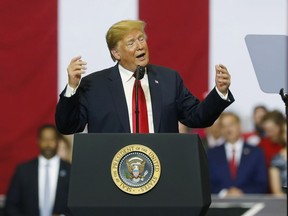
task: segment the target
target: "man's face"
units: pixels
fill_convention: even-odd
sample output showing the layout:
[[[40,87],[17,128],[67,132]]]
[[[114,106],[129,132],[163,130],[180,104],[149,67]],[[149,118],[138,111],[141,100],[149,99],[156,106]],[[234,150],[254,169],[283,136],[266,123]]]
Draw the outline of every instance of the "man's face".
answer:
[[[49,159],[55,156],[57,152],[58,144],[58,140],[57,135],[54,129],[49,128],[45,128],[41,133],[39,139],[39,145],[41,156],[42,154],[45,158]]]
[[[149,63],[149,53],[145,34],[139,30],[133,30],[125,36],[124,37],[121,41],[119,41],[116,48],[112,50],[112,53],[115,58],[119,61],[119,64],[128,70],[134,72],[136,69],[138,65],[144,67]]]
[[[226,140],[227,141],[233,144],[241,137],[241,126],[240,124],[235,117],[231,115],[226,115],[228,116],[223,116],[223,118],[221,120],[222,134],[223,136]]]

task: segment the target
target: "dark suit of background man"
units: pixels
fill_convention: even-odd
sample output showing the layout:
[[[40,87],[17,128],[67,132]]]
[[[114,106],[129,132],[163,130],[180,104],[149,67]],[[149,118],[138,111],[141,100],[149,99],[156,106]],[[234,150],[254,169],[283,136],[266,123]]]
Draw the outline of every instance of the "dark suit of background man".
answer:
[[[134,80],[133,74],[138,66],[145,67],[145,74],[143,79],[141,79],[141,85],[145,95],[148,117],[149,133],[178,133],[178,121],[189,127],[206,127],[212,125],[224,109],[231,104],[234,100],[232,95],[228,89],[230,85],[230,75],[227,69],[224,65],[216,65],[216,86],[209,94],[202,103],[188,91],[178,73],[171,69],[159,66],[149,64],[149,53],[144,29],[146,24],[142,21],[132,20],[124,20],[113,25],[108,31],[106,36],[106,40],[112,59],[118,63],[115,66],[87,76],[81,80],[81,75],[85,73],[86,67],[86,62],[81,60],[80,56],[72,59],[68,67],[68,85],[61,94],[60,98],[56,111],[56,124],[59,131],[65,134],[69,134],[83,131],[83,130],[88,123],[88,132],[104,133],[130,133],[135,126],[132,122],[134,112],[132,102],[132,92]],[[185,49],[185,43],[182,43],[183,49]],[[169,55],[174,55],[174,53],[169,53]]]
[[[39,130],[38,134],[40,153],[39,157],[18,166],[12,180],[6,197],[5,214],[8,216],[42,216],[71,215],[67,206],[68,193],[68,189],[70,170],[70,164],[64,161],[60,160],[59,156],[56,155],[57,151],[58,141],[59,135],[54,125],[44,125]]]

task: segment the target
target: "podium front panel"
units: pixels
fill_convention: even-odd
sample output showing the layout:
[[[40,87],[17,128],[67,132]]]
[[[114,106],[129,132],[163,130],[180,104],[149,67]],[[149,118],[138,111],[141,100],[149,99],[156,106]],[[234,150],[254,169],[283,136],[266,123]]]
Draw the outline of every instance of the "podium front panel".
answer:
[[[106,215],[129,216],[135,215],[140,216],[144,215],[155,216],[163,215],[167,216],[171,215],[204,215],[211,203],[210,188],[207,159],[204,149],[198,136],[190,134],[76,134],[74,140],[73,154],[68,205],[74,215],[88,216],[91,215]],[[117,187],[113,181],[111,174],[111,164],[114,157],[121,148],[134,144],[138,144],[146,146],[154,151],[161,163],[161,173],[160,178],[156,186],[151,190],[146,193],[139,195],[132,195],[124,192]]]

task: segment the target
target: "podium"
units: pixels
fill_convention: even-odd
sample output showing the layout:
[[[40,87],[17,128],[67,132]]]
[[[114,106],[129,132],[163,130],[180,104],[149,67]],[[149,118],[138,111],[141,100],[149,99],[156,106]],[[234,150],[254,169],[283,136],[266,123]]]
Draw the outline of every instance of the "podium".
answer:
[[[71,171],[68,205],[74,216],[98,216],[148,216],[176,216],[188,216],[205,215],[211,203],[210,186],[207,157],[198,135],[186,134],[76,134],[74,138],[73,157],[73,161]],[[145,186],[146,177],[147,181]]]

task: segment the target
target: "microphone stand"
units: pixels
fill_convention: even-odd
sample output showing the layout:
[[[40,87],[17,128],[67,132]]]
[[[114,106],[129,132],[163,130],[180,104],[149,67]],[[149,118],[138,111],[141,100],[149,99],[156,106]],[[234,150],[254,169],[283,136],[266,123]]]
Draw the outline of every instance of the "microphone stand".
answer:
[[[288,94],[286,94],[285,95],[284,90],[283,88],[281,89],[279,94],[280,94],[283,101],[285,105],[286,122],[286,146],[287,156],[288,154],[288,150],[287,146],[288,142],[287,144],[288,140],[288,127],[287,129],[288,123]],[[287,190],[287,185],[283,185],[282,187],[286,192],[286,193],[288,197]]]
[[[139,133],[139,109],[138,92],[138,87],[139,89],[138,81],[142,79],[144,76],[145,72],[145,68],[138,65],[136,69],[135,76],[136,81],[135,86],[135,107],[136,123],[136,133]]]

